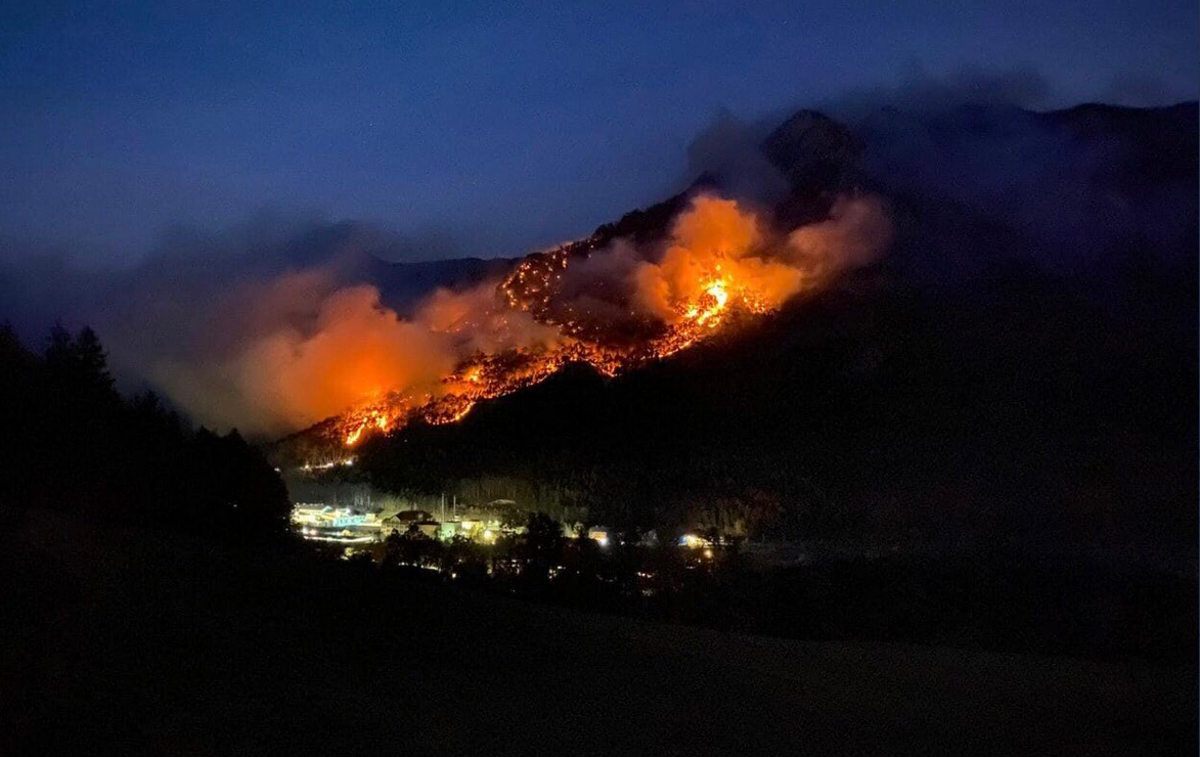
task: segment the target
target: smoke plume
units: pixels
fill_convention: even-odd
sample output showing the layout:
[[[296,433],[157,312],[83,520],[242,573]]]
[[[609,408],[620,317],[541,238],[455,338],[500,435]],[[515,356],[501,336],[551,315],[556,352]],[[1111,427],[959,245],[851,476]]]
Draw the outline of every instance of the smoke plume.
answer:
[[[768,219],[735,200],[701,193],[674,219],[663,240],[645,244],[621,238],[602,248],[545,266],[546,253],[529,257],[505,277],[493,277],[463,289],[438,288],[399,314],[364,273],[362,235],[303,229],[298,234],[215,237],[174,246],[135,269],[88,278],[66,265],[56,268],[56,288],[48,298],[77,305],[65,318],[94,323],[107,342],[117,370],[162,392],[197,421],[269,439],[361,406],[390,402],[416,406],[463,389],[462,366],[505,354],[523,356],[523,372],[515,379],[508,368],[490,368],[476,397],[540,379],[569,359],[583,359],[610,373],[645,355],[664,355],[704,338],[718,327],[727,309],[766,313],[846,267],[867,264],[886,244],[890,226],[882,202],[870,197],[846,197],[836,203],[828,220],[792,231],[773,229]]]

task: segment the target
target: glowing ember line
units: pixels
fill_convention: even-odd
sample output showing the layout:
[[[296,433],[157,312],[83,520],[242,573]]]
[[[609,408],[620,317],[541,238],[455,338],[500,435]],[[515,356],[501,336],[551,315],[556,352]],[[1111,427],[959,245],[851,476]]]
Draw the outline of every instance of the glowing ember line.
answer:
[[[345,446],[354,446],[367,434],[398,430],[417,418],[432,425],[452,424],[467,416],[479,401],[498,397],[541,382],[571,362],[587,363],[603,375],[614,376],[626,369],[653,360],[668,357],[713,335],[732,309],[758,315],[769,310],[752,300],[732,292],[726,279],[717,279],[705,284],[697,301],[684,307],[679,321],[643,345],[621,346],[603,345],[569,337],[555,345],[529,350],[514,350],[494,355],[479,354],[462,364],[457,371],[443,381],[444,392],[425,395],[423,402],[408,396],[395,397],[391,403],[374,403],[346,415],[339,424]],[[397,408],[392,411],[380,409],[381,404]]]

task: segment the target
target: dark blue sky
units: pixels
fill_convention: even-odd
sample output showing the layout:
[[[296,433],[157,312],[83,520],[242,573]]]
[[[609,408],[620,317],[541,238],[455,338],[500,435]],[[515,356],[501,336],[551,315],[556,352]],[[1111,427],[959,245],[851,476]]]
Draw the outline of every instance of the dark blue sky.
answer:
[[[973,66],[987,70],[1029,69],[1043,75],[1054,90],[1046,105],[1100,98],[1153,102],[1195,98],[1200,87],[1196,2],[915,2],[593,3],[276,3],[10,3],[0,16],[0,237],[69,244],[86,259],[128,261],[143,253],[165,225],[182,222],[214,227],[246,218],[262,206],[368,221],[397,232],[438,237],[448,228],[469,254],[512,254],[579,234],[676,188],[686,166],[686,146],[722,106],[745,118],[836,97],[855,88],[899,83],[916,62],[932,78]]]

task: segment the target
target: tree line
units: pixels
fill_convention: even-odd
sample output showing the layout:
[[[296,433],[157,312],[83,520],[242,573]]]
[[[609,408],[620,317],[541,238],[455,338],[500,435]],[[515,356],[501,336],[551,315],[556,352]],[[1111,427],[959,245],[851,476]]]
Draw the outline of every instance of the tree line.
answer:
[[[99,519],[185,529],[220,536],[256,537],[285,531],[289,502],[285,485],[263,456],[234,430],[221,435],[202,427],[195,429],[149,390],[126,398],[116,388],[104,348],[95,332],[87,326],[73,334],[60,324],[52,328],[40,353],[25,346],[10,325],[0,325],[0,427],[6,440],[0,503],[7,508],[47,508]]]

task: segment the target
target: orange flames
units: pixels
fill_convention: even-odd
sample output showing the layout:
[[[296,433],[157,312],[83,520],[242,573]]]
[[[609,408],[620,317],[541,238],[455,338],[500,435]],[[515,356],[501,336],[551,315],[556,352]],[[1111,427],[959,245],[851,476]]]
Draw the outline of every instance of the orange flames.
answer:
[[[805,271],[772,251],[756,217],[731,201],[702,195],[676,221],[667,247],[658,262],[650,262],[625,246],[597,251],[588,240],[526,257],[502,283],[459,295],[440,291],[431,301],[433,313],[424,317],[435,331],[464,338],[473,351],[433,388],[417,391],[402,388],[380,401],[369,402],[344,415],[336,425],[345,444],[353,446],[367,434],[392,430],[418,418],[432,424],[452,423],[464,418],[479,401],[501,396],[545,380],[569,362],[583,362],[610,376],[636,365],[669,356],[717,333],[733,313],[762,314],[775,309],[802,287]],[[524,324],[515,331],[546,330],[524,342],[513,332],[517,319]],[[580,281],[571,281],[577,267]]]
[[[525,257],[506,278],[460,292],[438,290],[407,320],[380,303],[378,291],[366,286],[321,291],[325,279],[303,272],[277,283],[261,295],[264,304],[284,300],[287,313],[304,308],[311,314],[308,328],[295,320],[265,329],[231,361],[211,368],[245,407],[293,428],[333,417],[326,427],[338,442],[352,447],[372,435],[392,432],[417,419],[434,425],[458,422],[479,403],[539,383],[572,362],[586,363],[608,376],[678,352],[719,333],[734,322],[773,311],[797,293],[816,286],[847,266],[867,263],[886,242],[891,229],[880,203],[872,198],[846,198],[835,204],[830,219],[783,234],[774,233],[735,201],[700,195],[676,218],[668,238],[660,244],[638,246],[622,239],[606,246],[594,237]]]

